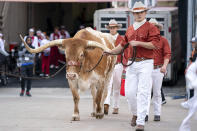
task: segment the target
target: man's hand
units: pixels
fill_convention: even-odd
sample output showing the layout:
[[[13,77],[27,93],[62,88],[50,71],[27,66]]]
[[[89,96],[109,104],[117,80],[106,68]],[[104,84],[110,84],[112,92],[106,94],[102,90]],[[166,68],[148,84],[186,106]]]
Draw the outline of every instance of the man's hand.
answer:
[[[134,47],[134,46],[138,46],[139,44],[139,42],[134,40],[133,40],[129,42],[130,45]]]
[[[160,72],[165,74],[167,70],[167,67],[163,65],[160,70]]]

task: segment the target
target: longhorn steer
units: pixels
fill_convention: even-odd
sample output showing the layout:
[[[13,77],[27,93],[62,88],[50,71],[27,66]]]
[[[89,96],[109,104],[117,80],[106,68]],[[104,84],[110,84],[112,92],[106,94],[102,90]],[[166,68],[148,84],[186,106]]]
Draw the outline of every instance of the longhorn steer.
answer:
[[[49,47],[56,46],[65,52],[66,59],[67,63],[66,72],[66,77],[68,80],[69,85],[73,95],[74,105],[74,113],[72,116],[72,120],[80,120],[78,105],[79,101],[79,95],[78,90],[82,90],[91,89],[91,93],[93,97],[93,111],[91,115],[99,119],[103,118],[104,114],[103,113],[103,106],[107,93],[107,86],[109,82],[116,60],[116,56],[104,56],[99,65],[91,72],[86,71],[90,69],[95,66],[102,54],[103,50],[108,50],[113,48],[115,40],[110,34],[103,33],[94,30],[90,28],[86,28],[81,30],[75,34],[74,38],[65,39],[61,39],[52,41],[47,44],[40,47],[36,49],[31,49],[24,41],[22,37],[21,38],[25,44],[25,46],[29,52],[34,53],[42,52],[45,49]]]

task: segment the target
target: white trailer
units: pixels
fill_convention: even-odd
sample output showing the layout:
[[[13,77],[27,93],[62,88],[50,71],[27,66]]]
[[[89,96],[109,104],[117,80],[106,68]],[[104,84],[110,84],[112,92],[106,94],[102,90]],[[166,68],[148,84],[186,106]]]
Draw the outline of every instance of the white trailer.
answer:
[[[132,14],[130,13],[128,8],[106,8],[108,9],[104,9],[96,10],[94,14],[94,27],[95,29],[100,31],[103,32],[108,32],[110,31],[106,29],[105,26],[106,25],[109,23],[110,19],[114,19],[120,24],[122,24],[122,28],[118,31],[119,33],[119,34],[123,35],[125,34],[127,29],[130,25],[133,22],[130,20],[134,20],[132,18]]]
[[[181,51],[181,47],[179,35],[178,20],[178,11],[177,7],[154,7],[149,10],[147,14],[147,21],[151,18],[156,18],[162,25],[163,23],[163,30],[159,33],[165,37],[167,38],[171,48],[172,54],[172,56],[170,64],[169,64],[167,69],[167,73],[164,78],[164,81],[167,81],[171,83],[171,84],[175,84],[177,80],[177,75],[179,68],[180,70],[181,62],[181,54],[180,56]],[[95,29],[100,31],[103,32],[109,32],[105,27],[105,26],[110,20],[111,19],[115,19],[117,22],[122,24],[124,26],[118,32],[122,35],[124,35],[127,29],[133,22],[133,18],[132,14],[129,10],[128,8],[106,8],[108,9],[104,9],[96,10],[94,14],[94,25]]]

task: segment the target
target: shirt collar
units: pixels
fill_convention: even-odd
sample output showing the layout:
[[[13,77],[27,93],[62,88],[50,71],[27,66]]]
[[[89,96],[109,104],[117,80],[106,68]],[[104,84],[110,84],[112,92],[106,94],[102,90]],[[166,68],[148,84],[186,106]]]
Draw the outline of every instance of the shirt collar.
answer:
[[[134,22],[133,26],[134,28],[134,30],[136,30],[143,25],[146,21],[146,19],[142,20],[144,21],[138,22]]]

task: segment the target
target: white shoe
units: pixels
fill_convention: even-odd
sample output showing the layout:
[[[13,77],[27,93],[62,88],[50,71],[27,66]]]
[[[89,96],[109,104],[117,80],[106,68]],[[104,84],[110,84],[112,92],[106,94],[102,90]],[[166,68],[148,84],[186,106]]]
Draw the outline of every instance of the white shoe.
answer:
[[[42,73],[39,75],[42,77],[45,75]]]
[[[58,67],[60,66],[55,66],[56,69],[60,68]]]
[[[54,69],[54,65],[50,65],[51,70],[53,67]]]
[[[183,108],[188,109],[189,109],[189,105],[187,101],[186,102],[182,102],[181,105]]]

